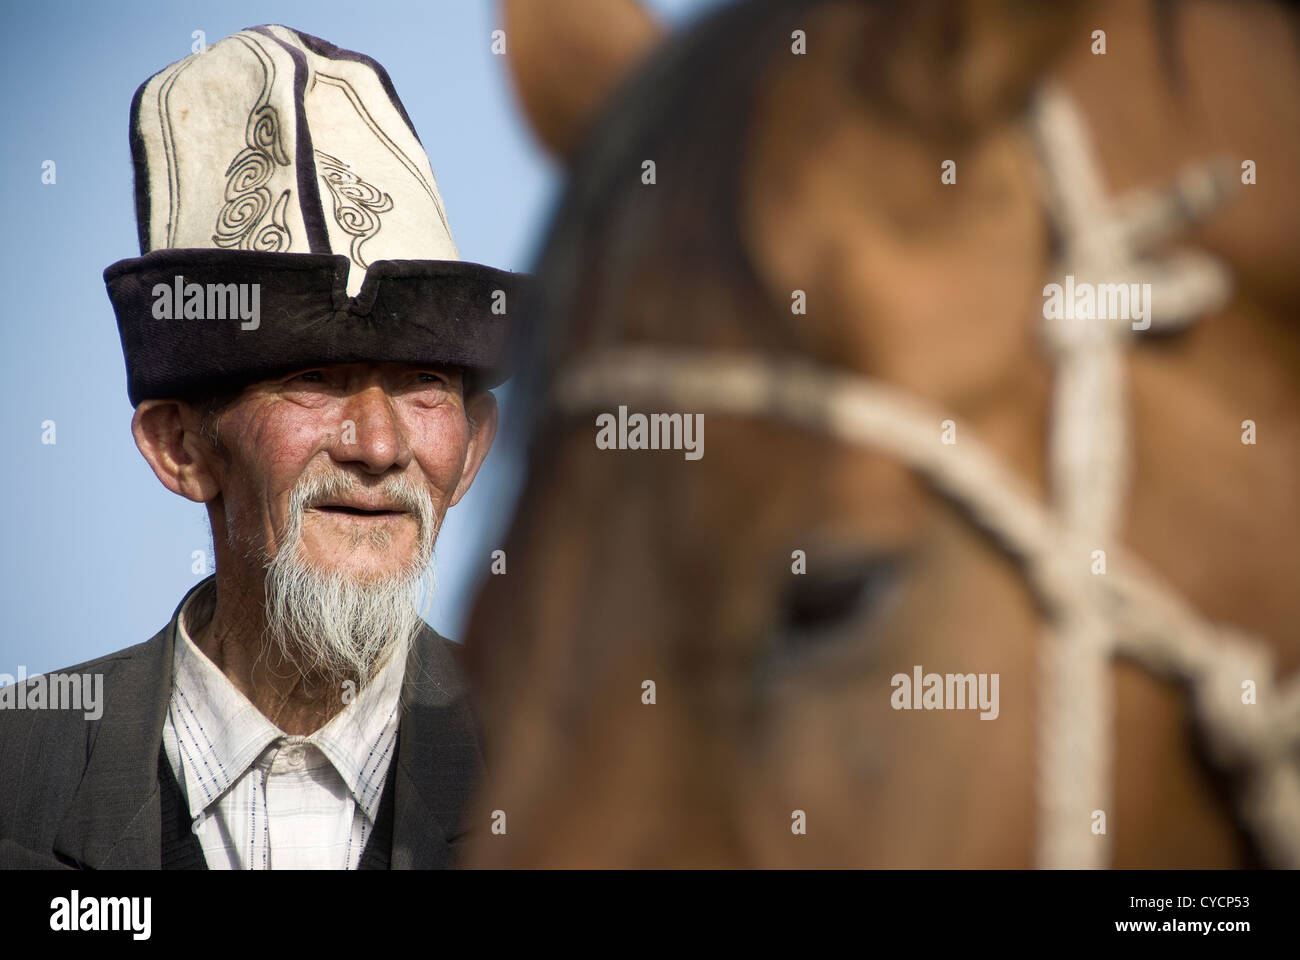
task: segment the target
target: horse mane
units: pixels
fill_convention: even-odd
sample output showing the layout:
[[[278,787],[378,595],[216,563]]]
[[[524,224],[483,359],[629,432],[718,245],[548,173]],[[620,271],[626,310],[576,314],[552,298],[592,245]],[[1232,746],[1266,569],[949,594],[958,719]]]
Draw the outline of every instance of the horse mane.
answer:
[[[517,370],[513,385],[527,436],[535,431],[555,372],[569,354],[631,340],[707,347],[731,344],[764,351],[799,350],[797,331],[762,292],[760,276],[745,251],[741,233],[741,190],[749,126],[761,80],[777,55],[789,55],[790,34],[800,18],[827,0],[752,0],[715,10],[692,27],[672,36],[610,99],[585,134],[545,239],[513,347]],[[654,160],[657,183],[642,184],[642,163]]]

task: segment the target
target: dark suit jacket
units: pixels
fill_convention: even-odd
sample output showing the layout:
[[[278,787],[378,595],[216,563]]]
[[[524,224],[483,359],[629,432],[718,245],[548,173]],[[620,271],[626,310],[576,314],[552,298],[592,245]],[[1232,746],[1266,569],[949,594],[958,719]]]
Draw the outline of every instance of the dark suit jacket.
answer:
[[[103,715],[88,721],[80,710],[0,709],[0,869],[76,867],[160,869],[161,827],[158,769],[164,721],[169,705],[178,609],[169,624],[147,642],[58,673],[103,673]],[[404,677],[398,753],[387,776],[395,779],[395,814],[391,865],[393,869],[451,867],[467,834],[461,822],[482,768],[481,752],[457,662],[459,648],[425,625],[412,645]]]

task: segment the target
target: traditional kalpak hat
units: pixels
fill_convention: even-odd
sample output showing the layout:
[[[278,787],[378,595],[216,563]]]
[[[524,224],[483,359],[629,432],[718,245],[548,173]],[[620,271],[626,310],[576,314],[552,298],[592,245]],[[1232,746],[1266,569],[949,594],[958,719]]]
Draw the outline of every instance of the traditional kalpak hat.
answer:
[[[155,74],[136,91],[129,122],[141,256],[108,266],[103,275],[117,318],[127,368],[129,400],[203,394],[315,364],[367,361],[442,364],[464,367],[485,387],[503,380],[508,311],[521,294],[523,276],[459,260],[428,158],[385,70],[377,61],[283,26],[258,26],[231,35]]]

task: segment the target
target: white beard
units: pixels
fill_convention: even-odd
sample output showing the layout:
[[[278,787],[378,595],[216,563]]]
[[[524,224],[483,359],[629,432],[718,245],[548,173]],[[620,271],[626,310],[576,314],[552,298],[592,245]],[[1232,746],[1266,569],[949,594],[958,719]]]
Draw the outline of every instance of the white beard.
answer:
[[[390,576],[369,580],[357,580],[335,571],[318,569],[305,560],[301,535],[303,516],[307,507],[356,490],[362,485],[350,474],[339,472],[300,481],[290,493],[287,525],[275,557],[265,563],[265,639],[268,651],[274,651],[303,675],[338,685],[350,680],[363,687],[392,655],[404,658],[421,625],[432,595],[432,576],[425,577],[437,532],[433,502],[427,491],[403,477],[393,477],[378,489],[386,497],[412,512],[420,524],[419,543],[407,565]],[[392,540],[386,530],[363,536],[382,549]],[[415,602],[415,589],[423,588],[419,609]]]

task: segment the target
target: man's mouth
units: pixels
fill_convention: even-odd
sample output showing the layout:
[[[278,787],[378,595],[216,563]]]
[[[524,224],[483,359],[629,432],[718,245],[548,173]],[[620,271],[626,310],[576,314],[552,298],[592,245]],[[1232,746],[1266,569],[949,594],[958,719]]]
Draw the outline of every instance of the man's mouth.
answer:
[[[408,513],[405,509],[385,506],[369,506],[353,504],[335,503],[319,504],[309,509],[329,514],[362,518],[383,518],[404,516]]]

